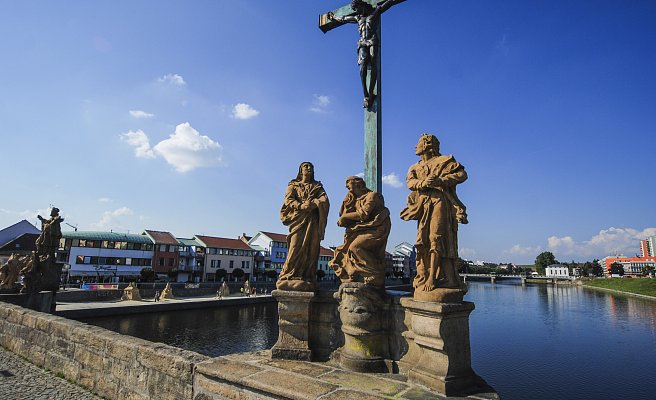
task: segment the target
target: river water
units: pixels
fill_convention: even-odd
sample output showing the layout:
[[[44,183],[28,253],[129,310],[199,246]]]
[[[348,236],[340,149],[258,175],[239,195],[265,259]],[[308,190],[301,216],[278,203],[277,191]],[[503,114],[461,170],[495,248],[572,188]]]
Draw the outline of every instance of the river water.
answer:
[[[475,371],[497,390],[503,399],[656,399],[656,302],[568,286],[534,285],[522,286],[518,284],[471,282],[466,299],[477,304],[470,318],[472,365]],[[200,310],[89,319],[83,321],[122,333],[168,344],[212,356],[270,348],[277,340],[277,307],[273,303]]]

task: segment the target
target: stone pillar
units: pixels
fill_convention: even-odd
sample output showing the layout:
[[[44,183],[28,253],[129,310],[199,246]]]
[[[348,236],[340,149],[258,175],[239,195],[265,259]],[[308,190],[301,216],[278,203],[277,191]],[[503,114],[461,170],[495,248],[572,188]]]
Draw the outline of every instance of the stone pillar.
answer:
[[[337,352],[337,358],[341,366],[346,369],[357,372],[390,372],[388,327],[389,323],[387,316],[389,308],[382,291],[369,285],[357,282],[342,283],[335,297],[339,302],[339,311],[344,337],[344,344]]]
[[[274,290],[271,295],[278,301],[279,321],[279,335],[278,340],[271,350],[271,358],[311,361],[313,357],[309,342],[310,332],[311,303],[315,296],[315,292],[288,291],[278,290]]]
[[[470,302],[444,303],[417,301],[411,298],[402,298],[401,303],[411,315],[411,336],[413,343],[417,347],[411,359],[402,361],[413,364],[408,373],[408,381],[426,386],[448,396],[458,395],[476,389],[477,377],[471,367],[471,357],[469,333],[469,315],[474,308],[474,304]]]

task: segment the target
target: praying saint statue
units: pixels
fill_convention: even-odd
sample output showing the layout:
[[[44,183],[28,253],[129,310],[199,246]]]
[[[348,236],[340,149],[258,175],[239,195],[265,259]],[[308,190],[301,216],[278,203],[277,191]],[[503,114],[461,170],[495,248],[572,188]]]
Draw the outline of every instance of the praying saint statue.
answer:
[[[342,23],[357,23],[360,36],[358,43],[358,63],[360,66],[360,74],[362,86],[364,94],[364,107],[367,108],[371,107],[375,98],[375,90],[378,77],[378,48],[380,44],[380,39],[378,36],[378,30],[380,23],[380,15],[392,6],[403,0],[386,0],[375,7],[362,0],[353,0],[350,7],[355,11],[354,15],[340,17],[331,12],[327,14],[328,19]],[[369,66],[371,69],[371,74],[369,84],[367,84],[367,73]]]
[[[389,210],[385,206],[383,196],[379,193],[369,190],[362,178],[355,176],[347,178],[346,185],[348,192],[341,206],[338,226],[345,227],[344,244],[336,248],[334,256],[329,265],[334,271],[341,282],[361,282],[380,289],[384,289],[385,269],[385,250],[391,227]]]

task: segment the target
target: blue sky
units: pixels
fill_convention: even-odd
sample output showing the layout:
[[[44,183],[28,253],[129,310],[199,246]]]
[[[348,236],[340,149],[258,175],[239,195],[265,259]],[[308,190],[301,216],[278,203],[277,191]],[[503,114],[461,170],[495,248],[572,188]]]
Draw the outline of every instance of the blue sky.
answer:
[[[343,231],[335,225],[346,177],[363,171],[362,101],[356,59],[357,27],[348,25],[324,34],[316,27],[319,14],[346,4],[347,0],[77,1],[1,1],[0,28],[0,133],[2,140],[0,163],[5,187],[0,205],[0,228],[47,211],[51,203],[60,208],[67,221],[82,230],[140,231],[144,229],[168,230],[180,238],[200,234],[234,237],[263,230],[284,233],[278,214],[287,182],[295,176],[300,161],[311,160],[333,203],[324,245],[340,245]],[[656,1],[485,1],[409,0],[390,9],[383,17],[383,171],[388,177],[383,192],[393,217],[389,246],[415,239],[415,224],[398,219],[408,193],[403,183],[408,167],[417,160],[413,149],[421,132],[435,133],[441,141],[443,153],[452,154],[464,165],[471,178],[457,189],[468,209],[470,224],[460,227],[460,252],[465,259],[530,263],[540,251],[551,250],[561,261],[594,259],[617,252],[638,253],[638,240],[656,233],[654,152],[656,141]]]

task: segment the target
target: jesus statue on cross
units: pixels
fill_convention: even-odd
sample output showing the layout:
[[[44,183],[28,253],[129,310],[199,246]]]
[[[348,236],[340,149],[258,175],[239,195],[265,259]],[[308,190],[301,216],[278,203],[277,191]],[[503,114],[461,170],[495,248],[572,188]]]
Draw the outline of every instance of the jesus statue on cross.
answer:
[[[364,96],[364,107],[368,108],[372,105],[375,98],[375,93],[376,83],[378,79],[378,47],[380,43],[378,32],[380,21],[380,15],[392,6],[402,1],[398,0],[387,0],[374,6],[362,0],[352,0],[351,7],[355,13],[351,15],[342,16],[338,16],[333,12],[326,13],[328,20],[343,23],[357,23],[360,36],[358,43],[358,63],[360,66],[360,74]],[[368,74],[368,70],[370,70],[369,83],[367,82]]]

